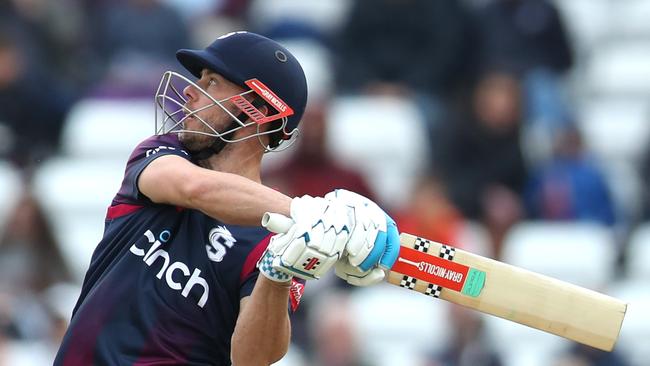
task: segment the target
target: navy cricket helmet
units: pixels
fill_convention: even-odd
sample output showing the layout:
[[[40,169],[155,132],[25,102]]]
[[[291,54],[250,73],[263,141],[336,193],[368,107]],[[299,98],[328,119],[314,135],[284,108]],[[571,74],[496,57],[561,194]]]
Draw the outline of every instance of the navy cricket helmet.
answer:
[[[199,79],[203,69],[209,69],[220,74],[230,81],[245,88],[250,88],[270,106],[278,112],[274,115],[264,116],[254,112],[248,113],[251,105],[243,101],[244,105],[238,105],[252,119],[260,124],[286,117],[287,122],[284,128],[284,138],[288,138],[297,127],[304,112],[307,100],[307,86],[304,71],[295,57],[284,47],[275,41],[255,33],[240,31],[226,34],[220,37],[203,50],[180,49],[176,54],[177,60],[191,73]],[[232,100],[237,105],[237,100]]]

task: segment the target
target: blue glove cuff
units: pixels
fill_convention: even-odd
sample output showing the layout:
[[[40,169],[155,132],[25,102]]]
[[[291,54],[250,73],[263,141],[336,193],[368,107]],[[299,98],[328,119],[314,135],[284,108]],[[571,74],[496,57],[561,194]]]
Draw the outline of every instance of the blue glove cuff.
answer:
[[[386,214],[387,232],[379,231],[378,233],[373,248],[366,259],[358,266],[362,271],[366,271],[378,265],[385,269],[390,269],[394,264],[399,254],[400,245],[399,234],[395,221],[391,217]]]

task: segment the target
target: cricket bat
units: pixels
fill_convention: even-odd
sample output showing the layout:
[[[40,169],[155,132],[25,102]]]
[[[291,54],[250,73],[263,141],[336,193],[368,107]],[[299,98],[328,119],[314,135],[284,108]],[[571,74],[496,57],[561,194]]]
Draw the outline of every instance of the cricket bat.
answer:
[[[403,232],[400,236],[400,255],[386,277],[389,283],[433,297],[441,299],[569,339],[605,351],[611,351],[616,344],[628,304],[615,298],[575,285],[440,243]],[[261,223],[273,232],[286,232],[292,223],[291,219],[278,214],[267,214]]]

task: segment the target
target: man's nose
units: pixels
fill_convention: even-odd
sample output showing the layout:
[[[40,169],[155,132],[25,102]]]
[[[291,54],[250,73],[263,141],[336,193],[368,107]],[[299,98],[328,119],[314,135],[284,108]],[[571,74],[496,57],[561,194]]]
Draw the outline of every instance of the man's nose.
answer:
[[[183,89],[183,93],[187,100],[188,101],[196,100],[197,98],[197,94],[196,88],[192,85],[188,85]]]

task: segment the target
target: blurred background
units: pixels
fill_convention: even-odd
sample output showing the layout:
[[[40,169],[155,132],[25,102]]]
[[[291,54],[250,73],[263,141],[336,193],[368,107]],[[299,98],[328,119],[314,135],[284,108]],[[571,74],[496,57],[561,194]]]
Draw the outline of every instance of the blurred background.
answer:
[[[120,183],[127,156],[138,142],[154,132],[153,94],[164,69],[180,69],[173,56],[177,48],[207,46],[217,35],[246,28],[283,42],[299,58],[307,74],[310,96],[299,141],[291,150],[267,156],[264,182],[291,195],[321,195],[339,186],[373,197],[397,219],[400,229],[619,297],[631,303],[615,353],[595,351],[543,333],[387,285],[354,290],[333,277],[309,284],[300,310],[293,317],[293,346],[279,365],[355,366],[420,365],[599,366],[650,365],[650,24],[650,0],[136,0],[4,0],[0,2],[0,365],[50,365],[67,324],[92,252],[101,237],[106,210]]]

